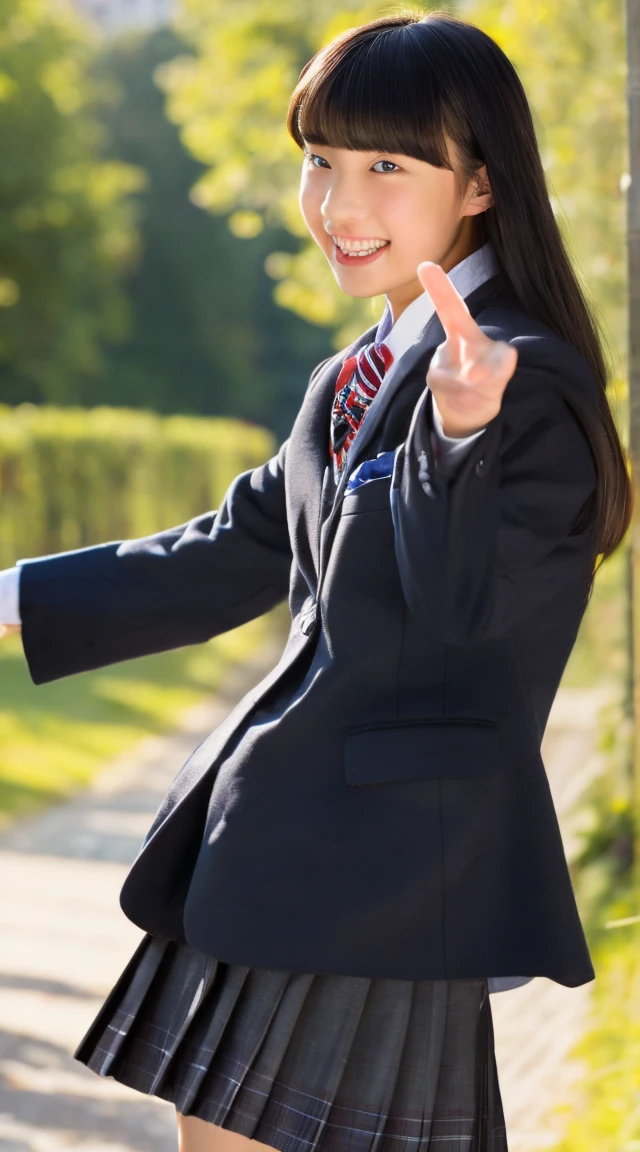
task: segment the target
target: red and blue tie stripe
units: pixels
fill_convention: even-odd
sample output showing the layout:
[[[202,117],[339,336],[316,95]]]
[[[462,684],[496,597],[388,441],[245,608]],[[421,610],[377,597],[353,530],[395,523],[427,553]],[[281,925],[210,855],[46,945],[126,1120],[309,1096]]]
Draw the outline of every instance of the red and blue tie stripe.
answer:
[[[386,372],[393,362],[393,354],[386,344],[373,342],[361,348],[357,354],[346,359],[342,366],[336,382],[334,398],[332,406],[329,450],[334,466],[334,475],[337,480],[344,466],[348,450],[360,427],[368,409],[382,382]]]

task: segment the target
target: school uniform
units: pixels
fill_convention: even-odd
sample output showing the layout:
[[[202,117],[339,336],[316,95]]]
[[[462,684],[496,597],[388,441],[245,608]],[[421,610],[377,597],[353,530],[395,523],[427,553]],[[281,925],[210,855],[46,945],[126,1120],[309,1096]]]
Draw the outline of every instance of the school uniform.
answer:
[[[175,1101],[176,1106],[287,1151],[308,1147],[390,1152],[392,1147],[506,1149],[487,993],[543,974],[570,987],[594,978],[540,751],[546,720],[587,603],[596,544],[583,518],[595,493],[595,465],[582,424],[598,407],[597,385],[580,355],[521,309],[487,246],[449,273],[483,331],[518,347],[519,361],[497,417],[468,443],[458,464],[439,455],[433,400],[424,380],[431,356],[445,336],[425,294],[404,313],[407,334],[337,472],[328,445],[328,422],[342,365],[373,341],[395,338],[384,321],[314,371],[290,436],[271,461],[234,479],[218,511],[153,536],[21,563],[19,595],[25,653],[35,683],[208,638],[289,599],[292,626],[280,661],[188,759],[169,790],[121,892],[123,910],[148,933],[77,1054],[94,1069]],[[410,323],[425,308],[417,333]]]

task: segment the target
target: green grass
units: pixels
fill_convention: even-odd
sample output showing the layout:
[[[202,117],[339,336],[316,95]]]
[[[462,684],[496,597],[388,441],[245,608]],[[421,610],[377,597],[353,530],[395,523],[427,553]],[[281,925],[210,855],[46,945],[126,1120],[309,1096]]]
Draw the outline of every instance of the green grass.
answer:
[[[209,643],[144,658],[38,686],[30,680],[19,637],[10,637],[0,642],[0,825],[17,816],[27,814],[86,785],[108,759],[129,748],[146,735],[164,733],[176,727],[184,711],[205,698],[222,685],[230,665],[244,661],[257,646],[264,644],[275,623],[268,616],[219,637]]]

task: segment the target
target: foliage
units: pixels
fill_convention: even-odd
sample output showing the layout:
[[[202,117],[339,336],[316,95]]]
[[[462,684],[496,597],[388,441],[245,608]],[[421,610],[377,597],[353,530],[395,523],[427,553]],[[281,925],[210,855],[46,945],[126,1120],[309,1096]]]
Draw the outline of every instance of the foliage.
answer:
[[[3,30],[0,36],[0,143],[2,147],[0,242],[0,400],[80,404],[111,403],[181,411],[252,416],[284,436],[291,425],[310,368],[331,349],[343,345],[381,314],[382,300],[352,300],[340,291],[325,259],[308,235],[296,201],[301,157],[283,124],[288,99],[303,64],[338,31],[399,8],[399,4],[357,0],[268,0],[183,0],[179,38],[165,29],[150,36],[130,36],[97,51],[67,3],[51,4],[44,0],[3,0]],[[577,262],[623,366],[625,320],[624,197],[620,182],[626,168],[622,8],[610,0],[570,0],[560,7],[514,0],[460,0],[451,7],[494,35],[517,64],[532,102],[555,205]],[[168,124],[154,76],[167,98]]]
[[[599,568],[589,604],[582,621],[577,639],[562,678],[562,688],[574,689],[606,687],[609,699],[597,715],[598,751],[603,768],[580,798],[580,847],[572,862],[571,869],[582,921],[591,942],[597,943],[607,917],[627,915],[632,894],[631,872],[633,836],[631,773],[629,769],[631,730],[627,680],[629,652],[629,627],[626,593],[629,559],[628,540]]]
[[[556,1111],[566,1114],[567,1131],[564,1139],[553,1148],[554,1152],[637,1152],[640,1148],[640,927],[637,923],[609,930],[610,938],[594,951],[593,956],[597,977],[593,994],[590,1029],[575,1048],[573,1055],[581,1061],[585,1071],[577,1099]]]
[[[632,726],[626,714],[624,701],[614,700],[599,713],[599,752],[604,762],[604,769],[593,780],[580,802],[582,815],[581,846],[571,865],[572,879],[585,932],[592,946],[598,945],[608,920],[626,918],[634,913],[636,898],[633,876],[634,830],[632,781],[629,769],[630,762]]]
[[[577,687],[606,683],[617,688],[616,696],[599,712],[599,750],[604,766],[580,801],[581,846],[571,865],[571,875],[596,974],[587,1029],[570,1056],[581,1063],[581,1078],[570,1100],[554,1109],[566,1131],[563,1139],[552,1147],[555,1152],[640,1152],[640,963],[637,889],[633,869],[634,830],[632,781],[629,768],[632,727],[629,718],[629,702],[625,697],[629,634],[625,595],[629,560],[628,540],[602,567],[562,684]]]
[[[278,281],[274,294],[277,302],[315,323],[336,329],[334,344],[337,349],[371,324],[381,310],[381,301],[350,300],[339,290],[325,259],[309,238],[296,202],[301,156],[283,124],[289,97],[304,63],[339,31],[381,15],[382,5],[354,0],[325,0],[319,5],[310,0],[240,0],[231,5],[224,0],[185,0],[179,25],[181,34],[196,53],[182,55],[158,69],[157,79],[168,95],[168,116],[182,126],[182,140],[205,168],[190,194],[194,202],[216,213],[231,213],[231,225],[240,218],[254,227],[284,225],[298,241],[297,252],[279,251],[270,255],[265,265],[268,274]]]
[[[101,408],[86,411],[21,405],[16,408],[0,408],[0,567],[12,566],[16,559],[86,546],[98,542],[143,536],[183,521],[217,506],[230,481],[239,473],[267,459],[274,450],[273,438],[264,428],[230,419],[209,420],[177,416],[162,418],[148,412]]]
[[[601,931],[596,941],[589,941],[597,979],[592,990],[589,1027],[572,1051],[571,1058],[580,1062],[583,1071],[579,1085],[571,1101],[557,1106],[553,1111],[564,1121],[565,1135],[558,1143],[553,1145],[553,1152],[637,1152],[640,1145],[640,925],[638,915],[625,919],[607,919],[608,931]]]
[[[398,9],[398,5],[327,0],[321,5],[284,0],[184,0],[181,28],[197,55],[181,57],[159,69],[158,79],[168,94],[168,113],[182,128],[183,141],[207,168],[194,187],[193,200],[215,212],[243,211],[262,221],[283,223],[299,241],[299,252],[271,255],[266,269],[278,282],[274,293],[279,303],[316,323],[331,324],[336,330],[336,348],[370,324],[380,310],[380,301],[344,300],[320,251],[309,240],[296,202],[300,155],[283,126],[287,103],[303,63],[338,31]],[[582,278],[612,341],[618,372],[623,368],[625,319],[624,198],[620,182],[626,167],[623,9],[615,0],[568,0],[563,5],[532,4],[525,0],[461,0],[452,8],[496,38],[520,71],[534,111],[553,201]]]
[[[629,622],[627,614],[626,587],[628,577],[629,539],[598,569],[590,601],[582,621],[577,640],[564,671],[562,682],[564,687],[578,688],[607,683],[624,684],[628,665]]]
[[[45,554],[111,540],[143,536],[216,507],[235,475],[266,460],[275,448],[272,435],[256,425],[229,419],[209,420],[175,416],[163,419],[147,412],[97,408],[87,411],[22,405],[15,408],[0,408],[0,568],[13,564],[17,558]],[[215,639],[209,644],[126,663],[35,688],[29,678],[19,639],[2,641],[0,656],[0,812],[18,814],[56,798],[87,782],[107,759],[148,733],[164,732],[176,723],[182,711],[214,691],[230,661],[242,661],[268,634],[265,620]]]
[[[126,313],[116,277],[136,248],[130,194],[141,185],[142,175],[137,168],[100,157],[100,130],[88,107],[96,97],[86,75],[93,48],[69,4],[44,0],[3,0],[0,33],[0,198],[3,210],[0,216],[0,397],[3,401],[65,399],[69,381],[78,375],[90,383],[101,368],[101,341],[118,338],[126,328]]]
[[[283,439],[290,429],[312,368],[330,352],[330,333],[280,309],[272,299],[272,283],[264,272],[264,259],[274,246],[294,248],[297,242],[282,228],[271,228],[254,236],[250,218],[236,212],[229,221],[204,211],[189,199],[189,190],[205,169],[183,147],[176,128],[164,117],[164,97],[152,79],[157,66],[187,50],[183,42],[167,27],[148,35],[122,37],[105,45],[91,70],[100,91],[111,85],[114,100],[95,109],[105,130],[105,155],[115,161],[139,165],[146,174],[145,185],[135,197],[140,238],[138,257],[123,281],[131,312],[131,330],[126,340],[105,350],[105,368],[86,396],[77,386],[75,403],[97,402],[151,408],[157,411],[241,416],[269,426]]]
[[[458,14],[476,23],[497,41],[518,69],[534,111],[539,142],[555,210],[583,282],[612,345],[614,367],[623,377],[626,342],[625,174],[628,170],[626,135],[626,82],[624,6],[616,0],[564,0],[563,4],[531,3],[527,0],[461,0]]]

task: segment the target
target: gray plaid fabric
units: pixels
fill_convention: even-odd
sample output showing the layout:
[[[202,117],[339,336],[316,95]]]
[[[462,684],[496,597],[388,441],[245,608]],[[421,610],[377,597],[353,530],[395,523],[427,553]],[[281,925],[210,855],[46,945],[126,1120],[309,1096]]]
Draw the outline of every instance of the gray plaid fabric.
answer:
[[[145,936],[74,1056],[101,1076],[110,1076],[134,1089],[171,1101],[182,1114],[196,1116],[286,1152],[427,1152],[508,1152],[494,1051],[491,1012],[486,980],[404,980],[292,973],[223,963],[191,947]]]

